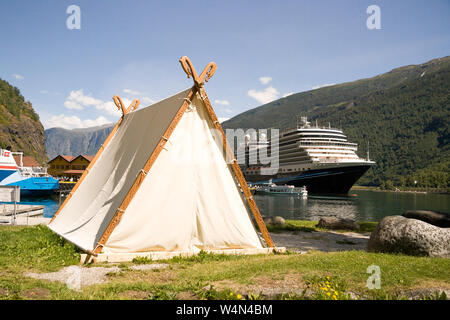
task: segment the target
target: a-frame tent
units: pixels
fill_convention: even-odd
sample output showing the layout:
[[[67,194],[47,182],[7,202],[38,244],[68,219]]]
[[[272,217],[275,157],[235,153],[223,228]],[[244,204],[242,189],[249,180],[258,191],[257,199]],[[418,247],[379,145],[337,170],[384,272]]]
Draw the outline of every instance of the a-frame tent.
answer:
[[[113,99],[123,115],[78,182],[50,222],[49,228],[76,245],[97,261],[125,261],[137,256],[147,256],[153,259],[195,254],[201,250],[231,254],[269,253],[276,249],[269,234],[219,122],[203,87],[204,81],[209,81],[217,66],[211,62],[198,77],[188,57],[181,57],[180,62],[188,77],[193,76],[194,86],[146,108],[135,110],[140,102],[135,100],[127,110],[118,96]],[[264,242],[259,238],[250,216],[251,212],[264,238]]]

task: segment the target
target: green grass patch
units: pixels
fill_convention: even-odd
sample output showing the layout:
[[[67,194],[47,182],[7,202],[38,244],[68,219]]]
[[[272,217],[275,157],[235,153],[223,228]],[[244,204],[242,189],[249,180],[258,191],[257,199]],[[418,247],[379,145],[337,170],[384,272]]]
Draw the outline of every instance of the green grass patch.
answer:
[[[79,253],[74,246],[68,243],[44,226],[28,227],[9,227],[2,226],[0,232],[0,299],[116,299],[177,299],[187,294],[196,299],[264,299],[268,297],[259,291],[251,292],[244,292],[240,289],[250,286],[273,287],[289,285],[292,290],[270,298],[281,299],[328,299],[337,300],[349,298],[348,292],[356,293],[368,299],[395,299],[402,298],[402,292],[419,288],[450,288],[450,259],[420,257],[392,254],[369,253],[364,251],[350,251],[327,253],[317,251],[306,254],[280,254],[239,256],[211,254],[203,252],[194,256],[163,261],[170,264],[169,268],[158,270],[137,271],[128,267],[133,264],[150,263],[141,259],[119,265],[122,271],[107,276],[108,282],[85,287],[79,292],[71,290],[63,283],[38,280],[25,276],[26,271],[43,272],[56,271],[65,266],[79,263]],[[371,265],[378,265],[381,271],[381,290],[370,290],[365,286],[369,275],[366,269]],[[437,292],[428,299],[443,299],[442,292]],[[313,290],[314,294],[305,296],[306,289]]]
[[[39,225],[31,227],[11,226],[4,226],[0,227],[0,268],[3,270],[29,270],[34,269],[38,271],[56,271],[62,267],[80,263],[80,254],[76,247],[65,240],[53,232],[46,226]]]
[[[291,231],[293,232],[298,231],[309,232],[316,231],[318,230],[316,226],[318,222],[317,221],[301,220],[286,220],[286,223],[283,225],[267,225],[268,230],[271,232],[278,233],[287,231]]]
[[[267,225],[268,230],[273,233],[290,232],[296,232],[300,231],[302,232],[325,231],[329,231],[331,230],[317,227],[318,221],[302,220],[286,220],[286,224],[282,225]],[[332,230],[339,232],[347,232],[352,231],[350,232],[366,233],[371,232],[375,229],[379,222],[358,222],[360,229],[358,230]]]

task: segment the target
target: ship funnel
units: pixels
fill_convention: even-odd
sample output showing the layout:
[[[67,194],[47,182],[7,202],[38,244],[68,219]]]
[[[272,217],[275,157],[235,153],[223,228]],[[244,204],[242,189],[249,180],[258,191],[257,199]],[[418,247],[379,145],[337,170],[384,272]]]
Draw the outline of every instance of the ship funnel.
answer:
[[[310,121],[309,123],[306,116],[301,116],[300,119],[299,123],[297,125],[298,128],[309,127],[310,123]]]

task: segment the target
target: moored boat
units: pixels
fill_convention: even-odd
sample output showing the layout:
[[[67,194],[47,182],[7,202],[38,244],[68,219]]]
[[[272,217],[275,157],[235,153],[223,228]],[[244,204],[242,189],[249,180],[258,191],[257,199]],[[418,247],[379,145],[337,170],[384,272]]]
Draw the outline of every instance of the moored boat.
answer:
[[[20,190],[21,196],[40,196],[52,194],[56,190],[59,188],[59,181],[46,173],[46,170],[38,167],[29,167],[23,166],[22,160],[22,153],[16,153],[9,150],[0,149],[0,185],[9,186],[19,186]],[[18,165],[13,155],[18,155],[20,160]]]
[[[259,194],[282,195],[291,195],[300,196],[303,198],[307,198],[307,191],[305,186],[301,187],[301,188],[293,186],[294,185],[277,185],[273,183],[269,183],[269,184],[258,185],[254,186],[255,192],[255,194]]]

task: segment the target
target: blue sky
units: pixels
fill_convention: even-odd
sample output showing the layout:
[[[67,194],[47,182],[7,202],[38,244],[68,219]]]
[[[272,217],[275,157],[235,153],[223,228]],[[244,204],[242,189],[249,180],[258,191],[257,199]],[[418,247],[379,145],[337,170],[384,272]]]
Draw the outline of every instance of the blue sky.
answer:
[[[450,1],[387,1],[371,0],[313,1],[300,0],[244,1],[154,1],[134,0],[122,1],[2,0],[0,4],[0,77],[18,87],[27,100],[31,101],[46,128],[57,126],[69,128],[92,126],[116,121],[119,117],[112,104],[112,96],[117,93],[127,100],[139,97],[145,106],[191,86],[192,81],[187,79],[177,60],[183,55],[189,56],[199,73],[210,60],[218,64],[216,74],[205,87],[219,117],[228,118],[287,94],[300,92],[328,84],[340,83],[373,76],[404,65],[422,63],[431,59],[450,55]],[[81,8],[81,30],[71,30],[66,27],[67,7],[73,4]],[[366,25],[368,5],[378,5],[381,10],[381,30],[369,30]]]

